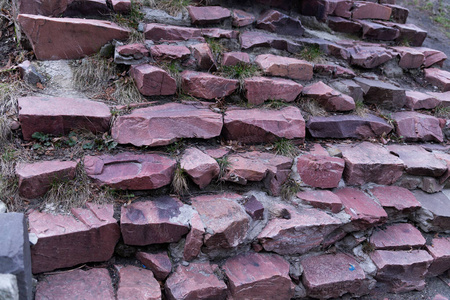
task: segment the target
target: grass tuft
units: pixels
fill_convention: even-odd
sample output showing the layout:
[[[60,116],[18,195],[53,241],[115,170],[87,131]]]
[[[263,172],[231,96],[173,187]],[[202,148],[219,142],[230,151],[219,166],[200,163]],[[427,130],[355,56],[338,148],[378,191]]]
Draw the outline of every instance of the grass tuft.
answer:
[[[450,107],[447,107],[440,104],[434,110],[434,114],[436,117],[445,118],[450,118]]]
[[[359,116],[364,117],[369,113],[369,109],[365,106],[364,102],[360,100],[356,101],[355,102],[355,113]]]
[[[134,81],[131,77],[123,77],[118,80],[114,82],[114,91],[111,95],[116,101],[118,104],[127,105],[125,104],[144,102],[144,98],[139,91]]]
[[[163,10],[167,12],[169,14],[173,16],[176,16],[182,11],[189,5],[190,5],[192,1],[190,0],[144,0],[143,4],[152,8]]]
[[[277,141],[273,144],[273,148],[275,152],[275,154],[280,155],[281,155],[293,158],[297,156],[299,153],[299,149],[294,144],[291,140],[285,139],[284,138]]]
[[[241,63],[240,63],[233,66],[222,66],[220,70],[221,75],[224,77],[241,80],[255,76],[257,76],[261,75],[260,69],[256,65]]]
[[[300,100],[300,107],[301,111],[308,113],[311,116],[327,116],[327,112],[314,100],[309,98],[305,99]]]
[[[300,185],[292,179],[290,177],[281,187],[280,195],[283,200],[289,200],[297,194],[301,189]]]
[[[319,59],[323,54],[318,45],[306,45],[300,52],[298,55],[300,58],[306,60],[310,62],[317,62]]]
[[[73,66],[73,75],[74,83],[77,88],[82,91],[98,92],[102,91],[108,87],[112,80],[116,79],[117,75],[119,72],[113,60],[102,57],[98,54],[92,56],[84,58],[81,60],[75,62]]]
[[[230,163],[227,156],[223,156],[222,158],[217,158],[216,160],[219,165],[220,170],[218,178],[218,181],[221,181],[224,177],[226,175],[227,171],[230,166]]]
[[[172,182],[172,191],[178,195],[182,195],[186,194],[189,190],[189,189],[187,181],[187,174],[184,169],[181,168],[179,164],[178,164],[176,169],[174,173],[174,176]]]

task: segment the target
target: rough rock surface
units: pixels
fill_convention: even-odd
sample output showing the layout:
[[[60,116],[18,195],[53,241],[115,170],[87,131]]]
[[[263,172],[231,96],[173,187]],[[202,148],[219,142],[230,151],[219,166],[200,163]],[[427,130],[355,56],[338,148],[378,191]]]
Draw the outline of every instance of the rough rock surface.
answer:
[[[23,30],[31,42],[36,57],[41,60],[76,59],[86,56],[97,53],[103,45],[112,40],[127,40],[130,31],[108,21],[70,18],[52,18],[36,15],[22,14],[17,18]]]
[[[223,20],[230,17],[231,13],[229,9],[223,8],[219,6],[205,6],[203,7],[189,6],[187,7],[192,24],[201,25],[219,23]]]
[[[395,217],[399,215],[407,215],[419,209],[421,205],[410,191],[402,187],[394,186],[377,186],[369,190],[371,194],[375,197],[388,214],[390,218]]]
[[[398,109],[403,107],[406,103],[406,99],[405,90],[391,84],[376,80],[372,80],[363,78],[353,78],[362,88],[364,92],[364,102],[370,104],[376,104],[388,109]]]
[[[313,68],[312,64],[306,61],[297,59],[269,54],[258,55],[255,59],[255,63],[267,74],[271,76],[277,76],[284,77],[301,80],[311,80],[313,76]]]
[[[407,142],[415,142],[419,141],[424,142],[428,141],[443,142],[443,133],[438,118],[428,115],[422,114],[415,112],[404,112],[398,112],[393,114],[392,116],[396,123],[396,130],[397,134],[403,138]]]
[[[219,99],[230,95],[238,88],[239,80],[229,79],[207,73],[197,72],[187,70],[181,73],[182,83],[182,89],[188,94],[192,95],[192,96],[211,100],[212,99]]]
[[[183,60],[189,58],[191,52],[186,46],[180,45],[155,45],[150,48],[150,52],[152,56],[155,60],[167,60],[169,61],[179,59]]]
[[[427,232],[432,231],[438,232],[443,231],[450,232],[450,200],[447,195],[442,192],[437,193],[433,194],[429,194],[419,190],[413,191],[415,198],[420,202],[422,207],[416,214],[416,218],[415,220],[423,231]]]
[[[387,149],[381,146],[367,142],[356,145],[339,145],[338,147],[341,151],[346,163],[346,167],[344,171],[344,177],[348,185],[361,185],[368,182],[373,182],[379,184],[384,184],[388,185],[393,183],[399,179],[403,172],[404,166],[403,162],[397,157],[389,153]]]
[[[109,273],[107,269],[99,268],[94,268],[86,271],[82,270],[74,270],[70,272],[64,272],[54,275],[50,275],[44,280],[39,282],[36,291],[35,300],[55,299],[73,299],[98,300],[98,299],[111,300],[115,299],[114,291]]]
[[[279,100],[287,102],[291,102],[297,99],[303,88],[302,86],[294,81],[286,79],[277,78],[257,77],[252,77],[244,80],[245,96],[249,103],[254,105],[258,105],[263,103],[268,100]]]
[[[16,174],[19,180],[18,184],[19,194],[23,197],[31,199],[32,198],[36,198],[44,195],[51,187],[54,182],[61,182],[65,180],[72,180],[75,176],[77,163],[73,161],[61,161],[44,161],[32,163],[18,163],[16,166]]]
[[[202,38],[201,29],[188,27],[177,26],[162,24],[155,23],[145,24],[144,33],[146,39],[151,40],[155,42],[168,41],[183,41],[192,39],[199,41],[205,40]]]
[[[406,91],[406,102],[405,107],[415,110],[420,109],[432,109],[439,105],[442,102],[437,99],[437,98],[425,93],[423,93],[416,91]]]
[[[289,299],[293,296],[293,289],[289,273],[289,263],[280,256],[271,254],[266,254],[248,253],[228,259],[222,267],[229,281],[229,288],[233,299],[272,299],[276,300]]]
[[[157,300],[161,299],[161,291],[160,286],[158,282],[154,277],[152,271],[145,269],[129,265],[130,266],[116,266],[116,269],[118,269],[119,279],[117,294],[118,299],[128,300],[139,299],[153,300]]]
[[[197,62],[197,65],[200,70],[212,71],[216,70],[216,66],[212,51],[211,50],[208,44],[209,43],[203,43],[199,44],[195,44],[191,46],[191,51],[192,49],[193,56]]]
[[[242,27],[247,26],[253,24],[256,19],[254,15],[245,11],[238,9],[234,9],[232,13],[232,15],[233,23],[232,21],[233,26],[238,27]]]
[[[170,300],[181,299],[185,300],[196,299],[215,299],[222,300],[226,299],[226,295],[227,287],[225,283],[217,277],[211,265],[207,262],[201,262],[197,263],[191,263],[187,266],[179,265],[175,271],[175,272],[170,275],[165,284],[166,297]]]
[[[271,9],[261,14],[257,21],[256,27],[262,29],[272,32],[285,35],[298,36],[302,36],[305,30],[300,21],[300,20],[291,17],[276,10]]]
[[[171,182],[176,165],[176,161],[166,156],[155,154],[136,154],[129,152],[124,152],[116,155],[86,156],[84,160],[84,164],[87,175],[95,181],[98,185],[102,186],[106,185],[116,189],[141,190],[156,189],[169,184]]]
[[[316,208],[323,209],[329,209],[332,213],[337,213],[342,210],[343,206],[342,202],[338,196],[330,191],[326,190],[312,190],[310,191],[304,191],[296,193],[296,197]]]
[[[417,229],[412,225],[408,223],[399,223],[387,226],[385,229],[381,229],[373,233],[370,239],[370,243],[378,250],[408,250],[412,248],[416,249],[421,247],[425,245],[426,241],[418,229]]]
[[[101,133],[106,132],[109,128],[109,123],[111,116],[110,110],[104,103],[92,101],[87,99],[75,98],[49,97],[23,97],[18,99],[19,113],[19,119],[21,126],[24,139],[29,140],[32,138],[32,134],[36,132],[41,132],[45,134],[61,135],[68,134],[71,130],[80,129],[85,129],[95,133]]]
[[[341,200],[345,208],[346,213],[351,216],[351,224],[349,227],[353,230],[364,230],[383,223],[387,220],[387,214],[381,206],[367,195],[361,191],[353,188],[343,188],[334,192]]]
[[[129,72],[132,78],[133,78],[140,93],[147,96],[172,95],[176,93],[177,88],[175,79],[170,76],[166,71],[160,68],[147,64],[142,64],[144,65],[132,66]]]
[[[156,146],[167,145],[181,138],[200,138],[207,139],[219,136],[223,125],[221,115],[201,106],[187,105],[175,103],[166,104],[139,109],[134,110],[131,114],[118,117],[111,130],[112,136],[119,144],[132,144],[136,146]]]
[[[443,70],[435,68],[427,68],[429,69],[425,69],[425,79],[432,84],[436,86],[443,92],[450,91],[450,72]]]
[[[450,269],[450,239],[447,237],[443,237],[439,238],[433,238],[430,245],[426,245],[426,249],[430,254],[434,258],[432,263],[428,270],[427,276],[432,277],[440,275],[446,271]]]
[[[347,293],[360,296],[368,293],[369,288],[364,271],[358,263],[352,256],[341,253],[334,255],[325,255],[311,256],[304,259],[301,262],[304,272],[302,277],[304,286],[306,287],[308,295],[315,298],[325,299],[339,297]]]
[[[389,20],[392,12],[392,9],[386,6],[375,3],[363,1],[355,1],[354,6],[352,10],[352,19],[374,19]]]
[[[170,258],[166,252],[151,253],[141,252],[136,253],[136,257],[147,269],[151,270],[154,276],[157,280],[164,281],[171,272],[172,270],[172,264]]]
[[[163,196],[149,201],[136,202],[121,208],[121,220],[120,218],[122,236],[125,244],[142,246],[145,245],[175,242],[179,241],[189,230],[189,222],[192,212],[189,208],[178,199],[167,196]]]
[[[222,59],[222,65],[227,66],[233,66],[241,64],[249,64],[250,62],[250,57],[248,53],[242,52],[227,52],[223,54]]]
[[[190,261],[194,259],[199,255],[201,251],[201,247],[203,246],[203,240],[205,232],[205,227],[201,219],[200,215],[195,211],[192,216],[190,224],[191,226],[190,232],[186,236],[185,244],[183,252],[183,257],[186,261]]]
[[[211,157],[203,152],[196,148],[188,148],[184,153],[181,159],[180,164],[181,167],[198,186],[202,189],[206,187],[210,183],[212,179],[219,175],[220,168],[216,160]]]
[[[253,109],[231,109],[227,111],[224,117],[224,129],[222,134],[226,139],[235,140],[245,143],[271,142],[281,138],[292,139],[303,139],[305,136],[305,122],[299,109],[293,106],[289,106],[278,110],[261,109],[257,108]]]
[[[321,81],[317,82],[304,88],[302,94],[308,97],[315,99],[328,111],[335,111],[339,112],[344,111],[349,111],[355,109],[355,103],[353,98],[347,95],[341,93],[331,88]]]
[[[333,188],[337,187],[344,171],[345,163],[342,158],[320,155],[306,154],[298,157],[297,160],[297,171],[301,179],[304,183],[313,187],[322,188]]]
[[[37,211],[33,211],[28,215],[30,232],[36,235],[38,239],[37,243],[31,248],[33,274],[50,271],[60,268],[71,267],[82,263],[106,261],[112,257],[116,243],[118,242],[120,235],[119,227],[116,220],[113,217],[113,205],[99,205],[87,203],[87,209],[80,208],[72,209],[72,212],[77,219],[69,215],[55,215],[48,213],[41,213]]]

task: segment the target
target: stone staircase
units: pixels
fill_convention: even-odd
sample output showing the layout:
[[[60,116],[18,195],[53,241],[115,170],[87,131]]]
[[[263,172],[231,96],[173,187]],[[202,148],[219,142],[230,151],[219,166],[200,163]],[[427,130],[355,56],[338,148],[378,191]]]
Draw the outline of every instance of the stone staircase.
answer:
[[[29,95],[18,98],[18,133],[23,143],[32,146],[36,132],[52,136],[66,136],[78,130],[111,135],[115,148],[82,153],[74,158],[42,156],[15,164],[18,194],[25,199],[33,199],[26,210],[31,246],[31,267],[37,281],[34,299],[320,299],[361,297],[365,299],[381,299],[414,291],[406,297],[417,297],[433,276],[450,282],[450,193],[448,189],[450,166],[449,121],[438,114],[450,107],[450,73],[441,69],[447,57],[444,53],[421,46],[428,33],[412,24],[407,24],[408,9],[395,5],[395,1],[307,0],[210,1],[209,5],[195,1],[176,17],[153,8],[141,7],[144,21],[134,28],[125,28],[105,19],[106,14],[135,14],[136,4],[121,0],[51,1],[37,2],[21,0],[18,18],[38,60],[78,59],[97,53],[107,44],[114,46],[114,62],[125,68],[146,102],[120,106],[96,99]],[[91,185],[125,193],[135,191],[136,195],[124,202],[100,203],[88,198],[83,205],[58,214],[34,207],[58,181],[71,181],[85,173]],[[169,187],[182,176],[190,190],[172,192]],[[30,282],[19,281],[20,299],[29,299]],[[320,62],[299,56],[304,52],[320,51]],[[20,66],[26,81],[31,70],[33,62]],[[225,70],[248,71],[248,76],[230,76]],[[448,299],[450,287],[443,292],[429,299]],[[129,37],[137,33],[145,40],[130,42]],[[219,43],[228,50],[219,53],[213,48]],[[294,156],[279,150],[291,146]],[[167,69],[170,64],[177,66],[180,72]],[[0,268],[0,273],[15,273]]]

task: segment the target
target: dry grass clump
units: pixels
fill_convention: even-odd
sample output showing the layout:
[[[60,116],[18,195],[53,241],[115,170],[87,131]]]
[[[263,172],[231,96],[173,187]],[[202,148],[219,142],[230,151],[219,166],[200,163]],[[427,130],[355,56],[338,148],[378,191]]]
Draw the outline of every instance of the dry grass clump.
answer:
[[[189,5],[191,4],[191,0],[143,0],[142,3],[145,7],[146,6],[156,9],[159,9],[164,11],[173,16],[177,16],[184,9]]]
[[[10,117],[16,116],[18,111],[17,100],[21,93],[24,91],[25,85],[23,82],[18,79],[10,82],[0,83],[0,143],[5,143],[10,135],[11,134],[10,123],[9,121]]]
[[[187,179],[187,174],[183,168],[178,164],[178,165],[174,173],[174,176],[171,184],[173,192],[177,194],[178,195],[182,195],[186,194],[189,190]]]
[[[318,102],[312,99],[308,98],[306,99],[301,99],[299,103],[300,103],[300,108],[302,112],[306,112],[307,113],[311,116],[327,116],[327,113],[323,107],[321,107]]]

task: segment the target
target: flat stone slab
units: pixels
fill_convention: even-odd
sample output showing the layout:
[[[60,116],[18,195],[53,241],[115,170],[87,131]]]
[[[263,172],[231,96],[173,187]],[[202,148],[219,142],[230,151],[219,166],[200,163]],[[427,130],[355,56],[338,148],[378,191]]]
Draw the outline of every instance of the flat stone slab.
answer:
[[[378,281],[386,284],[390,292],[398,293],[416,290],[423,290],[425,287],[425,282],[424,277],[433,259],[425,250],[400,251],[377,250],[370,253],[370,257],[378,270],[375,277]]]
[[[191,55],[191,51],[186,46],[180,45],[155,45],[150,48],[150,52],[152,56],[155,60],[166,60],[170,61],[179,59],[182,60],[187,59]]]
[[[389,153],[387,149],[380,145],[373,144],[368,142],[364,142],[356,145],[339,145],[338,147],[342,152],[343,157],[346,163],[346,167],[344,171],[344,179],[348,185],[361,185],[365,183],[372,182],[384,185],[389,185],[397,181],[403,173],[404,167],[404,163],[397,157]]]
[[[436,86],[443,92],[450,91],[450,72],[443,70],[435,68],[427,68],[429,69],[425,69],[425,79],[432,84]]]
[[[389,20],[391,16],[392,10],[390,7],[382,5],[375,3],[363,1],[355,1],[353,6],[352,13],[352,19],[374,19]]]
[[[422,114],[415,112],[406,111],[402,112],[399,112],[392,114],[392,118],[396,121],[396,132],[404,141],[409,142],[424,142],[428,141],[443,142],[443,133],[440,124],[439,119],[433,116]]]
[[[190,148],[185,150],[182,157],[180,161],[180,166],[199,187],[201,189],[205,188],[211,181],[211,180],[219,175],[220,171],[219,165],[215,159],[196,148]]]
[[[433,261],[428,270],[427,277],[432,277],[440,275],[450,269],[450,239],[445,237],[439,238],[433,238],[430,245],[426,245],[426,249],[433,258]]]
[[[195,44],[190,46],[191,49],[193,54],[194,59],[196,60],[198,69],[208,71],[215,71],[216,69],[216,64],[211,50],[208,43],[198,43],[200,44]]]
[[[314,73],[320,75],[324,76],[328,76],[332,78],[354,78],[356,75],[352,70],[338,65],[326,64],[315,64],[314,67]]]
[[[392,127],[383,119],[372,114],[368,114],[364,116],[352,115],[338,115],[326,117],[311,117],[307,124],[307,127],[312,136],[316,138],[353,138],[364,139],[374,137],[378,137],[384,134],[386,134],[392,131]]]
[[[250,25],[254,23],[256,19],[254,15],[245,11],[237,9],[234,9],[232,13],[232,22],[233,26],[238,27],[242,27]]]
[[[423,231],[427,232],[434,231],[439,232],[443,231],[450,232],[450,200],[446,194],[442,192],[435,193],[433,194],[429,194],[419,190],[414,190],[413,193],[416,198],[421,204],[422,208],[416,213],[415,220]]]
[[[122,236],[125,244],[141,246],[153,244],[159,244],[175,242],[179,241],[189,230],[189,222],[192,214],[192,210],[178,199],[168,196],[163,196],[158,198],[147,201],[136,202],[121,208],[121,220],[120,218]]]
[[[362,32],[362,26],[360,23],[340,17],[334,16],[328,16],[327,19],[327,25],[334,31],[352,34],[357,34],[361,32]]]
[[[271,9],[266,11],[260,15],[256,22],[256,27],[262,29],[275,33],[279,34],[295,36],[302,36],[305,30],[302,24],[298,18],[293,18],[276,10]]]
[[[19,111],[19,118],[24,140],[32,140],[32,133],[39,132],[46,134],[60,135],[67,134],[72,130],[79,129],[85,129],[95,133],[102,133],[108,131],[111,114],[109,108],[104,103],[78,98],[46,97],[23,97],[18,99]]]
[[[399,66],[405,69],[415,68],[419,68],[421,67],[423,63],[425,58],[424,54],[420,51],[410,47],[404,47],[401,46],[397,47],[393,47],[394,50],[397,51],[400,57]]]
[[[351,226],[348,226],[353,230],[364,230],[374,226],[379,225],[387,221],[387,214],[381,206],[367,195],[360,190],[352,188],[345,188],[335,191],[335,193],[342,202],[345,208],[346,213],[351,216]]]
[[[319,247],[326,237],[336,229],[343,225],[342,221],[329,215],[318,209],[304,209],[298,210],[286,205],[280,205],[278,210],[284,212],[291,217],[287,219],[281,217],[271,219],[258,236],[258,240],[265,250],[285,255],[304,254],[311,250]]]
[[[400,30],[388,24],[380,22],[374,22],[362,20],[359,20],[359,22],[362,26],[363,31],[362,39],[369,39],[387,41],[393,41],[398,39],[400,35]]]
[[[304,80],[308,81],[312,79],[313,75],[313,65],[306,61],[297,59],[269,54],[258,55],[255,59],[255,62],[267,75],[285,77],[293,79]]]
[[[132,144],[136,146],[158,146],[170,144],[182,138],[196,138],[209,139],[220,135],[223,124],[221,114],[213,112],[207,108],[175,103],[166,104],[139,109],[134,110],[131,114],[118,117],[111,130],[113,138],[120,144]]]
[[[182,87],[183,91],[192,96],[207,99],[209,100],[222,98],[231,95],[235,91],[236,91],[239,85],[239,81],[238,80],[223,78],[225,77],[216,76],[209,73],[191,71],[187,70],[181,73],[182,83]]]
[[[290,299],[294,292],[289,274],[289,263],[280,256],[271,254],[246,253],[233,257],[227,260],[223,266],[223,269],[229,281],[229,288],[233,299],[272,299],[277,300]]]
[[[218,249],[228,249],[236,247],[243,242],[249,228],[250,218],[246,213],[244,209],[237,201],[242,200],[240,195],[232,193],[198,196],[191,199],[192,205],[198,212],[206,230],[204,237],[204,245],[207,251]]]
[[[426,241],[418,229],[417,229],[412,225],[408,223],[397,223],[399,224],[388,225],[385,229],[381,229],[372,233],[372,235],[370,238],[370,243],[378,250],[408,250],[413,248],[417,249],[425,245]]]
[[[171,272],[172,270],[172,263],[167,253],[165,252],[151,253],[141,252],[136,253],[136,258],[147,268],[154,274],[151,275],[160,281],[164,281]]]
[[[423,93],[416,91],[406,91],[406,102],[405,107],[415,110],[420,109],[432,109],[439,105],[441,101],[435,97],[429,94]]]
[[[75,270],[45,277],[45,279],[40,281],[37,286],[35,300],[56,299],[75,299],[96,300],[100,299],[109,300],[117,299],[115,297],[111,279],[108,270],[103,268],[94,268],[86,271],[82,270]]]
[[[390,145],[386,147],[389,151],[397,156],[404,162],[406,173],[413,175],[422,176],[426,176],[439,177],[443,175],[448,169],[446,162],[438,158],[432,153],[419,146],[411,145]]]
[[[33,280],[32,275],[29,237],[27,220],[25,214],[12,212],[10,213],[0,213],[0,225],[3,233],[0,238],[0,274],[4,276],[10,275],[9,285],[5,282],[6,286],[2,285],[0,289],[0,296],[7,294],[1,292],[3,287],[10,291],[18,294],[18,298],[10,298],[6,297],[6,299],[33,299]]]
[[[187,7],[192,24],[201,25],[220,23],[223,20],[231,17],[231,13],[229,9],[218,6],[205,6],[201,7],[191,6]]]
[[[355,103],[353,98],[347,95],[341,93],[335,90],[327,85],[321,81],[320,81],[313,84],[309,85],[304,88],[302,93],[303,95],[314,99],[320,103],[327,111],[350,111],[355,109]]]
[[[76,59],[93,54],[97,53],[103,45],[113,40],[126,40],[130,34],[130,30],[121,27],[109,21],[86,19],[70,18],[53,18],[36,15],[24,14],[19,14],[18,20],[29,41],[31,42],[36,57],[41,60]]]
[[[371,69],[379,66],[389,61],[394,57],[393,52],[383,47],[372,45],[357,45],[357,46],[346,48],[344,58],[348,58],[351,64],[367,69]]]
[[[82,263],[107,261],[112,257],[116,243],[118,242],[120,235],[119,226],[113,216],[114,212],[113,205],[101,205],[93,204],[88,202],[85,208],[76,208],[72,209],[73,215],[55,215],[48,213],[41,213],[37,211],[33,211],[28,215],[30,232],[36,235],[38,239],[37,243],[31,248],[32,264],[33,274],[50,271],[61,268],[72,267]]]
[[[303,88],[302,85],[291,80],[278,78],[256,77],[252,77],[244,80],[245,96],[249,103],[256,105],[262,104],[268,100],[280,100],[286,102],[291,102],[295,100],[300,94]]]
[[[158,282],[153,275],[152,271],[146,269],[140,268],[130,265],[126,266],[115,266],[119,274],[119,280],[117,294],[118,299],[128,300],[139,299],[153,300],[157,300],[161,299],[161,290],[160,286]]]
[[[203,240],[205,232],[205,227],[202,220],[200,216],[197,212],[194,212],[192,216],[190,224],[191,226],[189,233],[187,234],[183,251],[183,259],[187,261],[193,260],[198,257],[201,252],[201,248],[203,245]]]
[[[250,64],[250,57],[248,53],[244,52],[227,52],[223,54],[221,64],[224,66],[233,66],[241,64]]]
[[[405,188],[396,186],[377,186],[369,190],[371,194],[375,197],[388,214],[390,219],[393,217],[400,215],[407,215],[418,210],[421,206],[420,202],[418,202],[413,193]]]
[[[357,82],[362,88],[364,93],[364,102],[370,104],[375,104],[384,108],[389,109],[400,109],[405,105],[406,101],[406,97],[405,90],[389,83],[386,83],[378,80],[374,80],[356,77],[357,78],[352,79]]]
[[[162,187],[171,183],[174,171],[176,167],[176,161],[169,157],[157,154],[135,154],[128,152],[124,152],[116,155],[88,156],[84,157],[84,164],[87,175],[97,184],[101,186],[109,186],[113,188],[128,190],[141,190],[156,189]]]
[[[297,160],[297,172],[304,183],[313,187],[322,188],[333,188],[337,187],[342,177],[345,165],[345,161],[341,158],[322,155],[305,154],[298,157]]]
[[[423,65],[427,68],[435,64],[442,66],[443,62],[447,59],[447,56],[441,51],[424,47],[419,47],[415,49],[419,51],[420,51],[424,54],[425,58]]]
[[[170,76],[168,72],[158,67],[147,64],[144,64],[136,66],[132,66],[129,71],[130,75],[134,80],[137,87],[140,93],[146,96],[174,95],[177,89],[177,85],[175,79]]]
[[[239,141],[245,143],[251,143],[272,142],[282,138],[291,139],[305,139],[305,122],[300,110],[292,105],[278,110],[262,109],[257,108],[253,109],[228,109],[224,117],[224,129],[222,134],[226,139]]]
[[[335,194],[330,191],[324,190],[313,190],[309,191],[303,191],[296,193],[296,197],[309,204],[316,208],[323,209],[329,209],[332,213],[337,213],[342,210],[343,204],[339,197]]]
[[[256,47],[269,47],[281,50],[286,50],[290,47],[298,47],[298,45],[287,39],[274,34],[267,33],[255,31],[244,31],[239,37],[242,49],[250,49]]]
[[[216,276],[209,262],[200,262],[198,263],[191,263],[187,266],[179,265],[175,271],[175,272],[170,275],[165,284],[165,292],[167,299],[171,300],[180,299],[212,299],[225,300],[226,298],[227,287],[225,283]]]
[[[341,253],[334,255],[326,255],[310,256],[300,261],[303,269],[302,281],[307,290],[307,295],[316,298],[325,299],[339,297],[347,293],[360,296],[369,292],[369,288],[364,271],[358,263],[352,256]]]
[[[76,173],[77,163],[73,161],[59,161],[44,161],[32,163],[18,163],[16,166],[16,174],[19,180],[18,184],[19,194],[23,197],[31,199],[43,196],[51,187],[55,183],[73,179]]]
[[[155,23],[145,24],[144,31],[145,39],[151,40],[155,42],[168,41],[178,41],[195,40],[204,41],[202,36],[201,29],[197,28],[177,26],[164,24]]]

